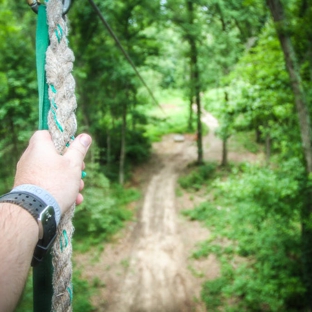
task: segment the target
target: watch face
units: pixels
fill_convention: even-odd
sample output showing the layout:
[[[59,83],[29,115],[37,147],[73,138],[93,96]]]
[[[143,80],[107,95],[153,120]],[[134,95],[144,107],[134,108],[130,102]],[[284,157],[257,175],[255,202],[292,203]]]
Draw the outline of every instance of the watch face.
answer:
[[[39,229],[39,239],[41,239],[43,238],[44,230],[49,222],[51,218],[55,219],[55,212],[53,207],[51,206],[47,206],[40,214],[38,219]]]

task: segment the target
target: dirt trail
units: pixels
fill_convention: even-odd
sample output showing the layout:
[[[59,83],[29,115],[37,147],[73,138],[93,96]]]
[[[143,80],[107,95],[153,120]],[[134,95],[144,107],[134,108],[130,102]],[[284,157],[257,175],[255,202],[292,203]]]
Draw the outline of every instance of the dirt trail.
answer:
[[[198,301],[201,284],[205,279],[216,278],[219,274],[219,264],[212,255],[207,259],[196,261],[189,257],[197,242],[208,238],[210,234],[208,230],[203,228],[196,222],[190,222],[180,216],[179,211],[186,208],[193,208],[196,197],[191,199],[186,195],[177,199],[175,192],[178,174],[191,162],[196,161],[196,143],[191,135],[186,137],[184,142],[175,143],[172,135],[164,137],[162,141],[153,145],[153,157],[150,163],[140,169],[135,175],[139,183],[145,184],[145,195],[141,205],[137,221],[130,223],[126,229],[122,232],[115,242],[107,245],[104,252],[92,261],[92,254],[80,255],[76,258],[77,266],[84,272],[83,277],[98,283],[99,291],[93,298],[93,304],[97,307],[96,311],[121,312],[178,312],[205,311],[203,304]],[[214,160],[219,160],[221,156],[221,141],[215,137],[213,130],[218,126],[217,120],[210,114],[206,112],[203,116],[203,120],[210,128],[209,135],[204,138],[205,159]]]
[[[191,290],[188,275],[190,275],[185,261],[187,256],[178,230],[177,213],[175,198],[175,186],[178,172],[186,166],[188,162],[194,160],[194,148],[191,141],[180,143],[175,143],[171,136],[153,147],[162,166],[158,173],[152,176],[146,191],[142,210],[139,218],[138,227],[129,265],[128,271],[120,289],[118,304],[111,310],[116,312],[131,311],[149,311],[158,312],[191,311]]]

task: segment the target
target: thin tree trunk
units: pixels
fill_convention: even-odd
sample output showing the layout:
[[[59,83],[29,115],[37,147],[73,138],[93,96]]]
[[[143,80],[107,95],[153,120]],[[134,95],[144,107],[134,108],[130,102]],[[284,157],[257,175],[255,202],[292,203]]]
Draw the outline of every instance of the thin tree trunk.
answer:
[[[221,166],[226,167],[227,165],[227,143],[228,139],[227,138],[223,138],[222,143],[222,157]]]
[[[270,135],[268,132],[266,135],[265,144],[266,160],[266,164],[268,165],[270,164],[271,148],[271,140]]]
[[[289,36],[286,28],[286,24],[284,16],[282,3],[278,0],[267,0],[267,2],[274,20],[276,30],[284,55],[287,70],[289,74],[291,85],[294,95],[297,113],[298,114],[301,137],[306,164],[307,176],[312,172],[312,151],[311,126],[309,112],[305,97],[300,75],[297,66],[295,53]],[[303,274],[303,278],[306,288],[306,307],[308,311],[312,311],[312,251],[311,245],[312,239],[312,230],[308,223],[311,218],[312,210],[312,191],[311,186],[307,186],[306,202],[303,208],[301,217],[302,227],[302,252]]]
[[[123,105],[122,116],[122,120],[121,139],[121,147],[119,169],[119,184],[122,185],[124,184],[124,175],[125,161],[126,141],[126,130],[127,126],[126,119],[127,109],[127,105],[125,102]]]
[[[191,83],[191,87],[195,94],[195,98],[197,109],[197,148],[198,152],[197,163],[202,165],[203,161],[203,155],[202,132],[201,111],[200,88],[200,76],[198,66],[198,53],[195,36],[192,34],[188,34],[188,39],[190,47],[190,60],[191,68],[193,68],[193,80]],[[194,12],[193,1],[187,0],[187,7],[189,19],[189,24],[193,26],[194,24]]]
[[[192,95],[189,99],[189,113],[188,128],[189,132],[192,132],[193,130],[193,106],[192,108],[193,104],[193,100]]]
[[[227,148],[227,144],[229,136],[228,133],[229,133],[228,129],[229,121],[229,117],[227,113],[224,123],[225,122],[226,127],[223,129],[225,129],[225,133],[223,134],[222,141],[222,157],[221,166],[227,166],[227,161],[228,157],[227,156],[228,152]],[[224,91],[224,103],[227,109],[228,106],[229,98],[228,92],[226,91]]]
[[[194,93],[194,73],[193,66],[191,58],[190,59],[190,88],[189,105],[189,116],[188,125],[188,129],[190,132],[193,131],[193,111]]]
[[[18,159],[17,158],[19,154],[18,147],[18,143],[17,136],[15,132],[15,128],[14,125],[13,120],[14,119],[10,118],[10,126],[12,137],[13,149],[13,153],[10,155],[12,156],[11,158],[13,166],[14,167],[15,163],[16,165]]]
[[[257,143],[261,143],[261,132],[259,128],[259,125],[256,125],[256,129],[255,133],[256,141]]]
[[[200,95],[199,91],[197,92],[196,93],[196,97],[197,115],[197,143],[198,155],[197,162],[198,164],[202,164],[203,162],[203,152],[202,135],[202,131],[201,112],[201,106]]]
[[[133,102],[131,107],[132,115],[132,130],[135,131],[136,127],[136,119],[135,112],[136,100],[136,96]]]
[[[110,171],[110,167],[111,151],[111,140],[110,131],[108,128],[107,133],[107,143],[106,158],[107,170],[108,172]]]

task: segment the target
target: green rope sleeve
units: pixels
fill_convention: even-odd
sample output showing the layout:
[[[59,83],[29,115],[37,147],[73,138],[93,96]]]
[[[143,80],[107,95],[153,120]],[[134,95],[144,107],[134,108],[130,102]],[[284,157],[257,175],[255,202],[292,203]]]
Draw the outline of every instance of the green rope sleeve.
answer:
[[[46,52],[49,42],[46,9],[46,5],[40,5],[38,9],[37,29],[36,38],[36,60],[38,84],[39,104],[39,130],[47,130],[48,128],[47,118],[50,107],[48,96],[48,86],[46,82],[45,65],[45,58]],[[33,268],[33,312],[51,312],[53,291],[52,280],[53,271],[52,264],[52,257],[50,252],[44,259],[42,263],[38,266]]]
[[[37,29],[36,36],[36,56],[37,76],[38,84],[39,106],[39,130],[48,130],[48,124],[47,120],[50,107],[50,103],[48,97],[48,85],[46,82],[45,65],[46,51],[48,47],[49,42],[46,10],[46,6],[40,5],[38,9]]]

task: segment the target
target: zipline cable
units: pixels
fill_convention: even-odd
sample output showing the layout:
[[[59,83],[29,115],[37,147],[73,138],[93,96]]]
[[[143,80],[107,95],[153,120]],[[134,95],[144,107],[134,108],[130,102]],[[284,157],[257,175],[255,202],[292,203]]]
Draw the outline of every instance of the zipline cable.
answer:
[[[129,63],[132,67],[138,77],[145,87],[156,105],[164,112],[164,110],[163,109],[154,96],[151,90],[148,86],[143,78],[137,69],[135,65],[131,59],[129,55],[125,50],[119,40],[115,34],[99,9],[96,5],[93,0],[88,0],[91,5],[101,20],[103,24],[106,28],[125,57]]]

